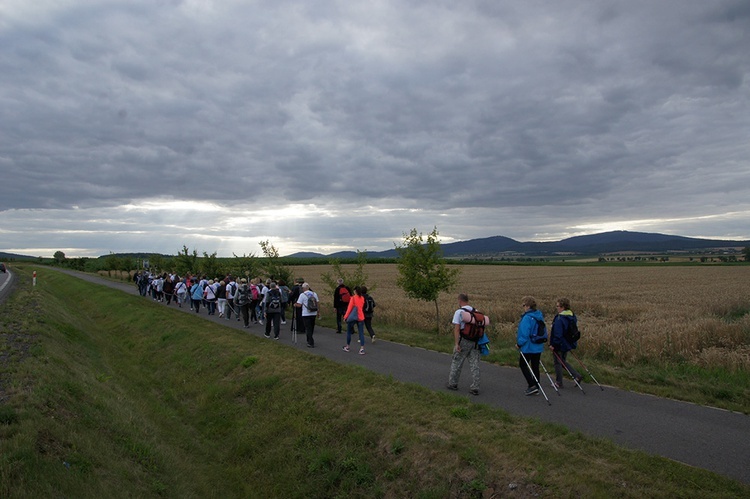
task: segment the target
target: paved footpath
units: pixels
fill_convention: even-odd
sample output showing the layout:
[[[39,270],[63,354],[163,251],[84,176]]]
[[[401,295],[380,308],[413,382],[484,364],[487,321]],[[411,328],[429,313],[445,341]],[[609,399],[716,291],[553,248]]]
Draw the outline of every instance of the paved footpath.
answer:
[[[503,367],[481,362],[481,394],[475,397],[468,394],[470,375],[468,366],[464,366],[459,385],[459,392],[477,402],[503,409],[512,414],[561,424],[588,435],[606,438],[622,446],[640,450],[725,475],[750,485],[750,416],[738,413],[626,391],[607,386],[602,390],[595,384],[583,382],[584,394],[569,380],[559,396],[551,388],[542,370],[543,384],[551,405],[541,396],[524,397],[525,382],[518,368]],[[295,347],[342,363],[358,365],[401,381],[421,385],[430,389],[450,393],[445,387],[450,363],[450,355],[381,340],[366,345],[366,355],[358,355],[356,347],[350,353],[342,352],[345,337],[327,328],[315,327],[316,349],[307,349],[304,338],[301,334],[296,345],[291,340],[290,321],[282,329],[280,345]],[[80,278],[138,295],[135,285],[104,280],[95,275],[67,272]],[[199,317],[261,337],[265,329],[257,325],[242,330],[239,322],[206,315],[202,309]],[[183,306],[187,313],[196,314]]]

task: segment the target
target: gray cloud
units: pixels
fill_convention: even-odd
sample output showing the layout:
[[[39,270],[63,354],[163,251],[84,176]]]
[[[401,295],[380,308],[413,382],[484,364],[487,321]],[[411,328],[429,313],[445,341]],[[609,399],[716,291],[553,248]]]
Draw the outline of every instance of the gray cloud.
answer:
[[[0,209],[5,220],[0,247],[49,254],[64,246],[82,254],[132,250],[174,252],[191,239],[210,252],[257,251],[257,238],[268,238],[285,248],[387,249],[413,226],[426,231],[437,225],[446,241],[500,234],[522,240],[558,238],[608,228],[632,228],[705,237],[750,238],[748,190],[750,124],[747,35],[750,30],[750,7],[744,2],[575,2],[506,4],[487,2],[383,2],[366,6],[350,2],[125,2],[92,0],[84,2],[6,2],[0,9],[0,121],[4,124],[0,141]],[[311,220],[289,207],[298,202],[326,214]],[[168,203],[139,213],[122,207]],[[242,233],[232,231],[239,217],[245,220]],[[201,210],[204,202],[218,207],[217,212]],[[275,206],[282,215],[266,223]]]

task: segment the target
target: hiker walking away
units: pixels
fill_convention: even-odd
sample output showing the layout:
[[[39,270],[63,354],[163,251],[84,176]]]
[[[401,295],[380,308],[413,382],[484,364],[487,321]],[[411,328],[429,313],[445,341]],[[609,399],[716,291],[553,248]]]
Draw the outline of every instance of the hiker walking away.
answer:
[[[356,286],[354,289],[354,293],[350,298],[349,303],[344,315],[347,323],[346,344],[343,348],[344,351],[349,352],[351,339],[354,329],[355,323],[358,329],[360,347],[359,354],[364,356],[365,352],[364,347],[365,343],[364,332],[364,322],[365,318],[364,313],[365,300],[360,287]]]
[[[241,315],[245,329],[249,327],[251,298],[250,291],[248,287],[246,278],[242,278],[234,297],[234,303],[237,311],[238,319]]]
[[[292,305],[293,318],[292,331],[296,331],[300,335],[305,333],[302,311],[303,311],[302,307],[297,307],[296,305],[302,292],[302,285],[304,282],[304,278],[297,278],[295,284],[291,289],[289,301]]]
[[[193,283],[190,289],[191,301],[191,310],[196,310],[194,311],[199,314],[200,306],[203,300],[203,287],[200,282],[193,281]]]
[[[264,302],[265,330],[265,337],[269,339],[272,326],[273,326],[274,340],[279,340],[280,325],[282,306],[282,295],[275,282],[271,282],[265,295]]]
[[[365,286],[361,286],[361,292],[363,296],[365,301],[364,308],[364,325],[370,336],[372,344],[375,342],[375,333],[372,326],[372,320],[374,313],[374,309],[376,306],[375,300],[368,294],[368,288]]]
[[[311,290],[309,284],[305,282],[301,286],[301,292],[294,306],[302,311],[302,319],[304,326],[304,331],[306,335],[307,346],[313,349],[315,345],[313,336],[316,318],[320,317],[319,308],[319,301],[318,296],[315,292]]]
[[[520,319],[517,331],[517,347],[521,355],[519,355],[519,366],[526,380],[528,388],[527,388],[524,395],[534,395],[539,393],[539,388],[536,380],[540,379],[539,365],[541,354],[544,348],[543,343],[536,343],[532,341],[532,337],[536,334],[538,326],[538,321],[544,321],[543,314],[537,308],[536,300],[532,296],[527,296],[522,299],[522,305],[524,312]],[[530,372],[526,362],[530,363],[533,374]]]
[[[282,299],[281,318],[281,324],[284,325],[286,324],[286,310],[288,306],[290,298],[291,291],[289,287],[285,283],[283,280],[279,280],[277,284],[278,290],[280,291]]]
[[[249,296],[250,302],[249,308],[250,312],[250,320],[255,324],[260,322],[261,326],[263,323],[261,319],[262,317],[260,308],[261,298],[260,290],[258,286],[260,279],[256,278],[251,280],[249,285],[250,297]]]
[[[219,318],[223,318],[225,314],[227,301],[226,296],[226,284],[225,280],[218,280],[217,278],[218,285],[216,289],[217,303],[219,314]]]
[[[231,320],[234,309],[234,300],[235,294],[237,290],[237,284],[235,278],[231,276],[228,277],[229,282],[227,284],[225,292],[227,302],[227,306],[225,310],[226,318],[227,320]]]
[[[212,278],[205,287],[204,292],[204,300],[206,304],[208,311],[208,315],[215,315],[217,298],[215,284]]]
[[[568,352],[573,349],[577,348],[577,342],[573,340],[570,334],[571,329],[575,328],[577,331],[577,318],[571,309],[570,300],[564,297],[558,299],[556,303],[556,308],[557,312],[552,323],[549,348],[553,353],[557,388],[563,388],[563,376],[565,368],[576,381],[580,384],[582,377],[574,367],[566,359]]]
[[[342,334],[342,321],[348,307],[351,296],[351,291],[344,283],[343,279],[339,278],[337,281],[338,284],[333,293],[333,306],[336,314],[337,328],[337,333]]]
[[[166,300],[166,305],[170,305],[174,296],[174,283],[172,277],[169,275],[167,275],[162,288],[163,293]]]
[[[457,390],[461,372],[464,362],[468,359],[469,366],[472,378],[469,393],[473,395],[479,395],[480,375],[480,350],[477,342],[481,337],[474,339],[469,336],[472,322],[476,323],[476,317],[471,314],[477,311],[469,303],[469,298],[467,294],[462,293],[458,295],[458,308],[454,313],[452,321],[453,326],[454,346],[447,387],[451,390]],[[484,316],[485,325],[489,325],[489,318]]]
[[[174,289],[175,296],[175,300],[181,309],[183,303],[185,303],[187,295],[188,289],[184,279],[179,279],[179,277]]]

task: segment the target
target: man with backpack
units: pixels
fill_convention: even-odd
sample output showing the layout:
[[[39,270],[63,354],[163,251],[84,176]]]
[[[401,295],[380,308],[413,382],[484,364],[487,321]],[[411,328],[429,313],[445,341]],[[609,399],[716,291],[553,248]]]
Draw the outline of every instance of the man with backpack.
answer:
[[[266,338],[270,338],[271,327],[273,326],[274,339],[279,340],[281,314],[282,312],[282,295],[275,282],[270,282],[264,297],[265,335]]]
[[[234,296],[234,303],[237,311],[238,317],[242,317],[244,328],[249,328],[249,319],[251,299],[250,291],[248,287],[246,278],[242,278],[240,281],[240,285],[237,290]]]
[[[455,311],[452,322],[454,329],[454,346],[447,388],[451,390],[457,390],[460,375],[464,361],[468,359],[472,380],[469,393],[473,395],[479,395],[480,371],[479,365],[480,359],[480,350],[477,342],[484,336],[485,327],[489,325],[489,318],[469,305],[468,295],[462,293],[458,295],[459,308]]]
[[[313,337],[316,318],[320,317],[319,306],[319,299],[317,294],[311,290],[309,284],[305,282],[301,286],[301,292],[294,306],[302,311],[302,317],[304,325],[304,331],[306,335],[307,345],[308,348],[314,348],[315,346]]]
[[[577,347],[577,342],[580,337],[577,325],[577,318],[570,308],[570,300],[567,298],[559,298],[556,303],[556,307],[557,313],[554,318],[552,323],[549,348],[553,352],[556,381],[555,383],[557,388],[563,388],[563,371],[565,367],[576,382],[581,383],[582,377],[571,364],[567,362],[566,358],[569,351]]]
[[[333,305],[336,313],[337,329],[338,334],[342,334],[342,324],[344,320],[343,317],[345,314],[351,298],[351,291],[344,283],[344,279],[338,278],[338,285],[335,289],[333,295]]]

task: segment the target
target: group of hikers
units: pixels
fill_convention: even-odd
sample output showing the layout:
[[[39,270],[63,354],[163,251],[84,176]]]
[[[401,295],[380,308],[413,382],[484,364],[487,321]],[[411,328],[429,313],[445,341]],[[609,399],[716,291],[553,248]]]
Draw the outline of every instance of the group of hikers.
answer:
[[[538,310],[536,300],[530,296],[522,297],[521,305],[524,311],[518,324],[516,336],[516,346],[519,351],[519,366],[527,384],[525,395],[537,395],[541,389],[539,368],[544,345],[549,339],[549,348],[552,352],[554,360],[555,380],[552,384],[555,390],[563,389],[564,372],[567,372],[579,388],[583,377],[567,360],[568,353],[577,347],[577,342],[580,336],[577,325],[577,318],[571,309],[570,300],[563,297],[556,301],[556,314],[553,319],[550,333],[548,335],[542,312]],[[479,361],[488,340],[484,331],[490,322],[488,317],[472,307],[467,294],[458,294],[459,308],[455,311],[452,322],[453,326],[454,345],[447,387],[451,390],[458,390],[458,382],[463,364],[467,359],[472,377],[469,393],[473,395],[479,395],[480,374]]]
[[[211,315],[231,320],[233,315],[248,328],[251,323],[265,326],[265,337],[279,340],[280,326],[286,324],[288,308],[293,307],[291,330],[298,334],[305,334],[307,347],[315,348],[314,333],[316,319],[320,317],[319,297],[302,278],[297,278],[290,289],[283,280],[236,278],[230,275],[223,278],[209,279],[205,276],[179,276],[167,273],[155,274],[146,271],[136,273],[133,278],[142,296],[150,296],[154,301],[175,303],[180,307],[189,305],[191,310],[200,313],[201,306]],[[365,286],[356,286],[352,289],[344,284],[343,279],[339,279],[333,295],[333,302],[337,318],[337,333],[342,333],[342,323],[347,324],[345,351],[349,351],[354,328],[358,329],[360,347],[359,352],[363,356],[365,343],[364,330],[368,331],[371,341],[375,342],[375,333],[372,326],[372,319],[376,304]]]
[[[290,289],[283,280],[234,278],[231,274],[223,278],[210,279],[206,277],[178,276],[166,273],[158,275],[139,271],[133,278],[142,296],[151,296],[153,300],[185,306],[199,314],[202,305],[208,314],[231,320],[233,316],[247,328],[252,324],[265,325],[265,337],[279,340],[280,326],[287,323],[288,308],[293,307],[291,331],[305,335],[308,348],[315,348],[314,332],[316,319],[320,317],[319,297],[302,278],[297,278]],[[577,327],[577,318],[571,310],[569,298],[559,298],[556,302],[556,313],[548,336],[544,318],[533,297],[527,296],[522,299],[523,312],[517,328],[516,345],[519,351],[519,366],[527,384],[525,395],[537,395],[540,390],[540,362],[545,343],[549,342],[549,348],[553,354],[555,379],[552,383],[555,390],[563,389],[564,372],[568,374],[580,389],[583,377],[567,359],[568,352],[576,348],[580,334]],[[457,390],[460,375],[464,362],[468,361],[472,379],[469,394],[479,395],[480,373],[479,364],[481,355],[488,352],[485,329],[490,323],[490,318],[469,305],[468,295],[458,294],[458,306],[452,318],[454,344],[447,386],[451,390]],[[365,354],[365,329],[373,343],[375,339],[372,320],[376,304],[365,286],[347,287],[342,279],[338,279],[333,295],[333,305],[336,316],[336,332],[341,334],[346,324],[346,344],[341,348],[346,352],[350,352],[352,338],[357,330],[360,356]]]

